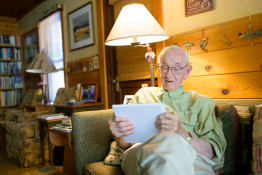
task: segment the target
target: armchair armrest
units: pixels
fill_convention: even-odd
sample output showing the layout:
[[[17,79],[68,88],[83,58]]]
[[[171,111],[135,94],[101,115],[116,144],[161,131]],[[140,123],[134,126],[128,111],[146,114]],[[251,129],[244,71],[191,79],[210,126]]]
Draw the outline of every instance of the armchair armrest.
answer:
[[[113,117],[114,114],[112,108],[107,110],[90,111],[74,113],[72,117],[73,146],[74,158],[74,173],[79,175],[83,173],[84,166],[89,163],[96,162],[104,160],[109,151],[110,143],[114,140],[109,129],[108,123],[108,119]]]

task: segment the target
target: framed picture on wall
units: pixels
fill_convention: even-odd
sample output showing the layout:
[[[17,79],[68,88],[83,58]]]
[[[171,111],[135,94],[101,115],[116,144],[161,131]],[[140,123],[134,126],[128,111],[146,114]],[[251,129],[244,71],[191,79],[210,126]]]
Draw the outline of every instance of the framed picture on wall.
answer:
[[[214,10],[214,1],[212,0],[185,0],[185,14],[186,18],[188,16],[194,15],[205,12],[209,11]]]
[[[96,84],[88,84],[84,85],[81,85],[80,92],[80,101],[83,101],[93,103],[97,103],[97,93],[98,85]]]
[[[71,51],[77,49],[84,47],[89,46],[94,44],[94,40],[93,23],[92,6],[92,2],[90,2],[69,13],[68,16],[69,31],[70,45]]]

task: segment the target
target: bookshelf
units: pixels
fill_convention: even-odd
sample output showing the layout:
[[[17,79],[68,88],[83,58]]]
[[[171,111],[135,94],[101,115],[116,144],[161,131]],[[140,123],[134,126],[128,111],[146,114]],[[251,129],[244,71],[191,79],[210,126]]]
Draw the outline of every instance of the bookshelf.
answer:
[[[11,23],[9,21],[8,25],[1,25],[0,28],[0,108],[13,107],[18,106],[21,102],[23,98],[24,88],[23,63],[23,59],[22,38],[22,30],[15,27],[17,26],[15,22]]]

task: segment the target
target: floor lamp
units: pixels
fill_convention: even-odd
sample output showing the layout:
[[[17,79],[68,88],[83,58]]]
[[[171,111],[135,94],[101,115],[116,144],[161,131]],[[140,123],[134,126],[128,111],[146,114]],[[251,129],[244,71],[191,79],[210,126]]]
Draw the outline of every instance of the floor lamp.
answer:
[[[165,40],[169,38],[167,34],[150,13],[145,7],[144,5],[140,4],[131,4],[123,7],[104,45],[115,46],[134,45],[134,47],[146,47],[148,52],[146,54],[146,58],[150,64],[151,86],[154,86],[154,75],[153,62],[155,54],[151,49],[149,43],[157,42],[160,41]]]
[[[37,54],[30,64],[26,72],[33,73],[40,73],[42,74],[41,79],[43,83],[43,75],[43,74],[55,72],[59,71],[55,68],[55,67],[52,60],[50,58],[43,50],[42,52]],[[43,84],[43,93],[44,105],[48,104],[47,103],[46,88],[48,88]]]

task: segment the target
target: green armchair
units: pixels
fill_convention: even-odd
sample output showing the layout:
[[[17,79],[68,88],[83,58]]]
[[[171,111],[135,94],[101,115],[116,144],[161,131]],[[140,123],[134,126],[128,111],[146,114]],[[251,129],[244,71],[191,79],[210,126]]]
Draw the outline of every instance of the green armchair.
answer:
[[[113,117],[113,112],[112,108],[107,110],[90,111],[74,113],[71,118],[72,122],[73,132],[73,141],[74,163],[74,174],[81,175],[85,174],[96,175],[122,175],[123,173],[120,166],[114,166],[104,165],[103,161],[109,152],[110,145],[113,140],[111,133],[108,126],[108,119]]]

